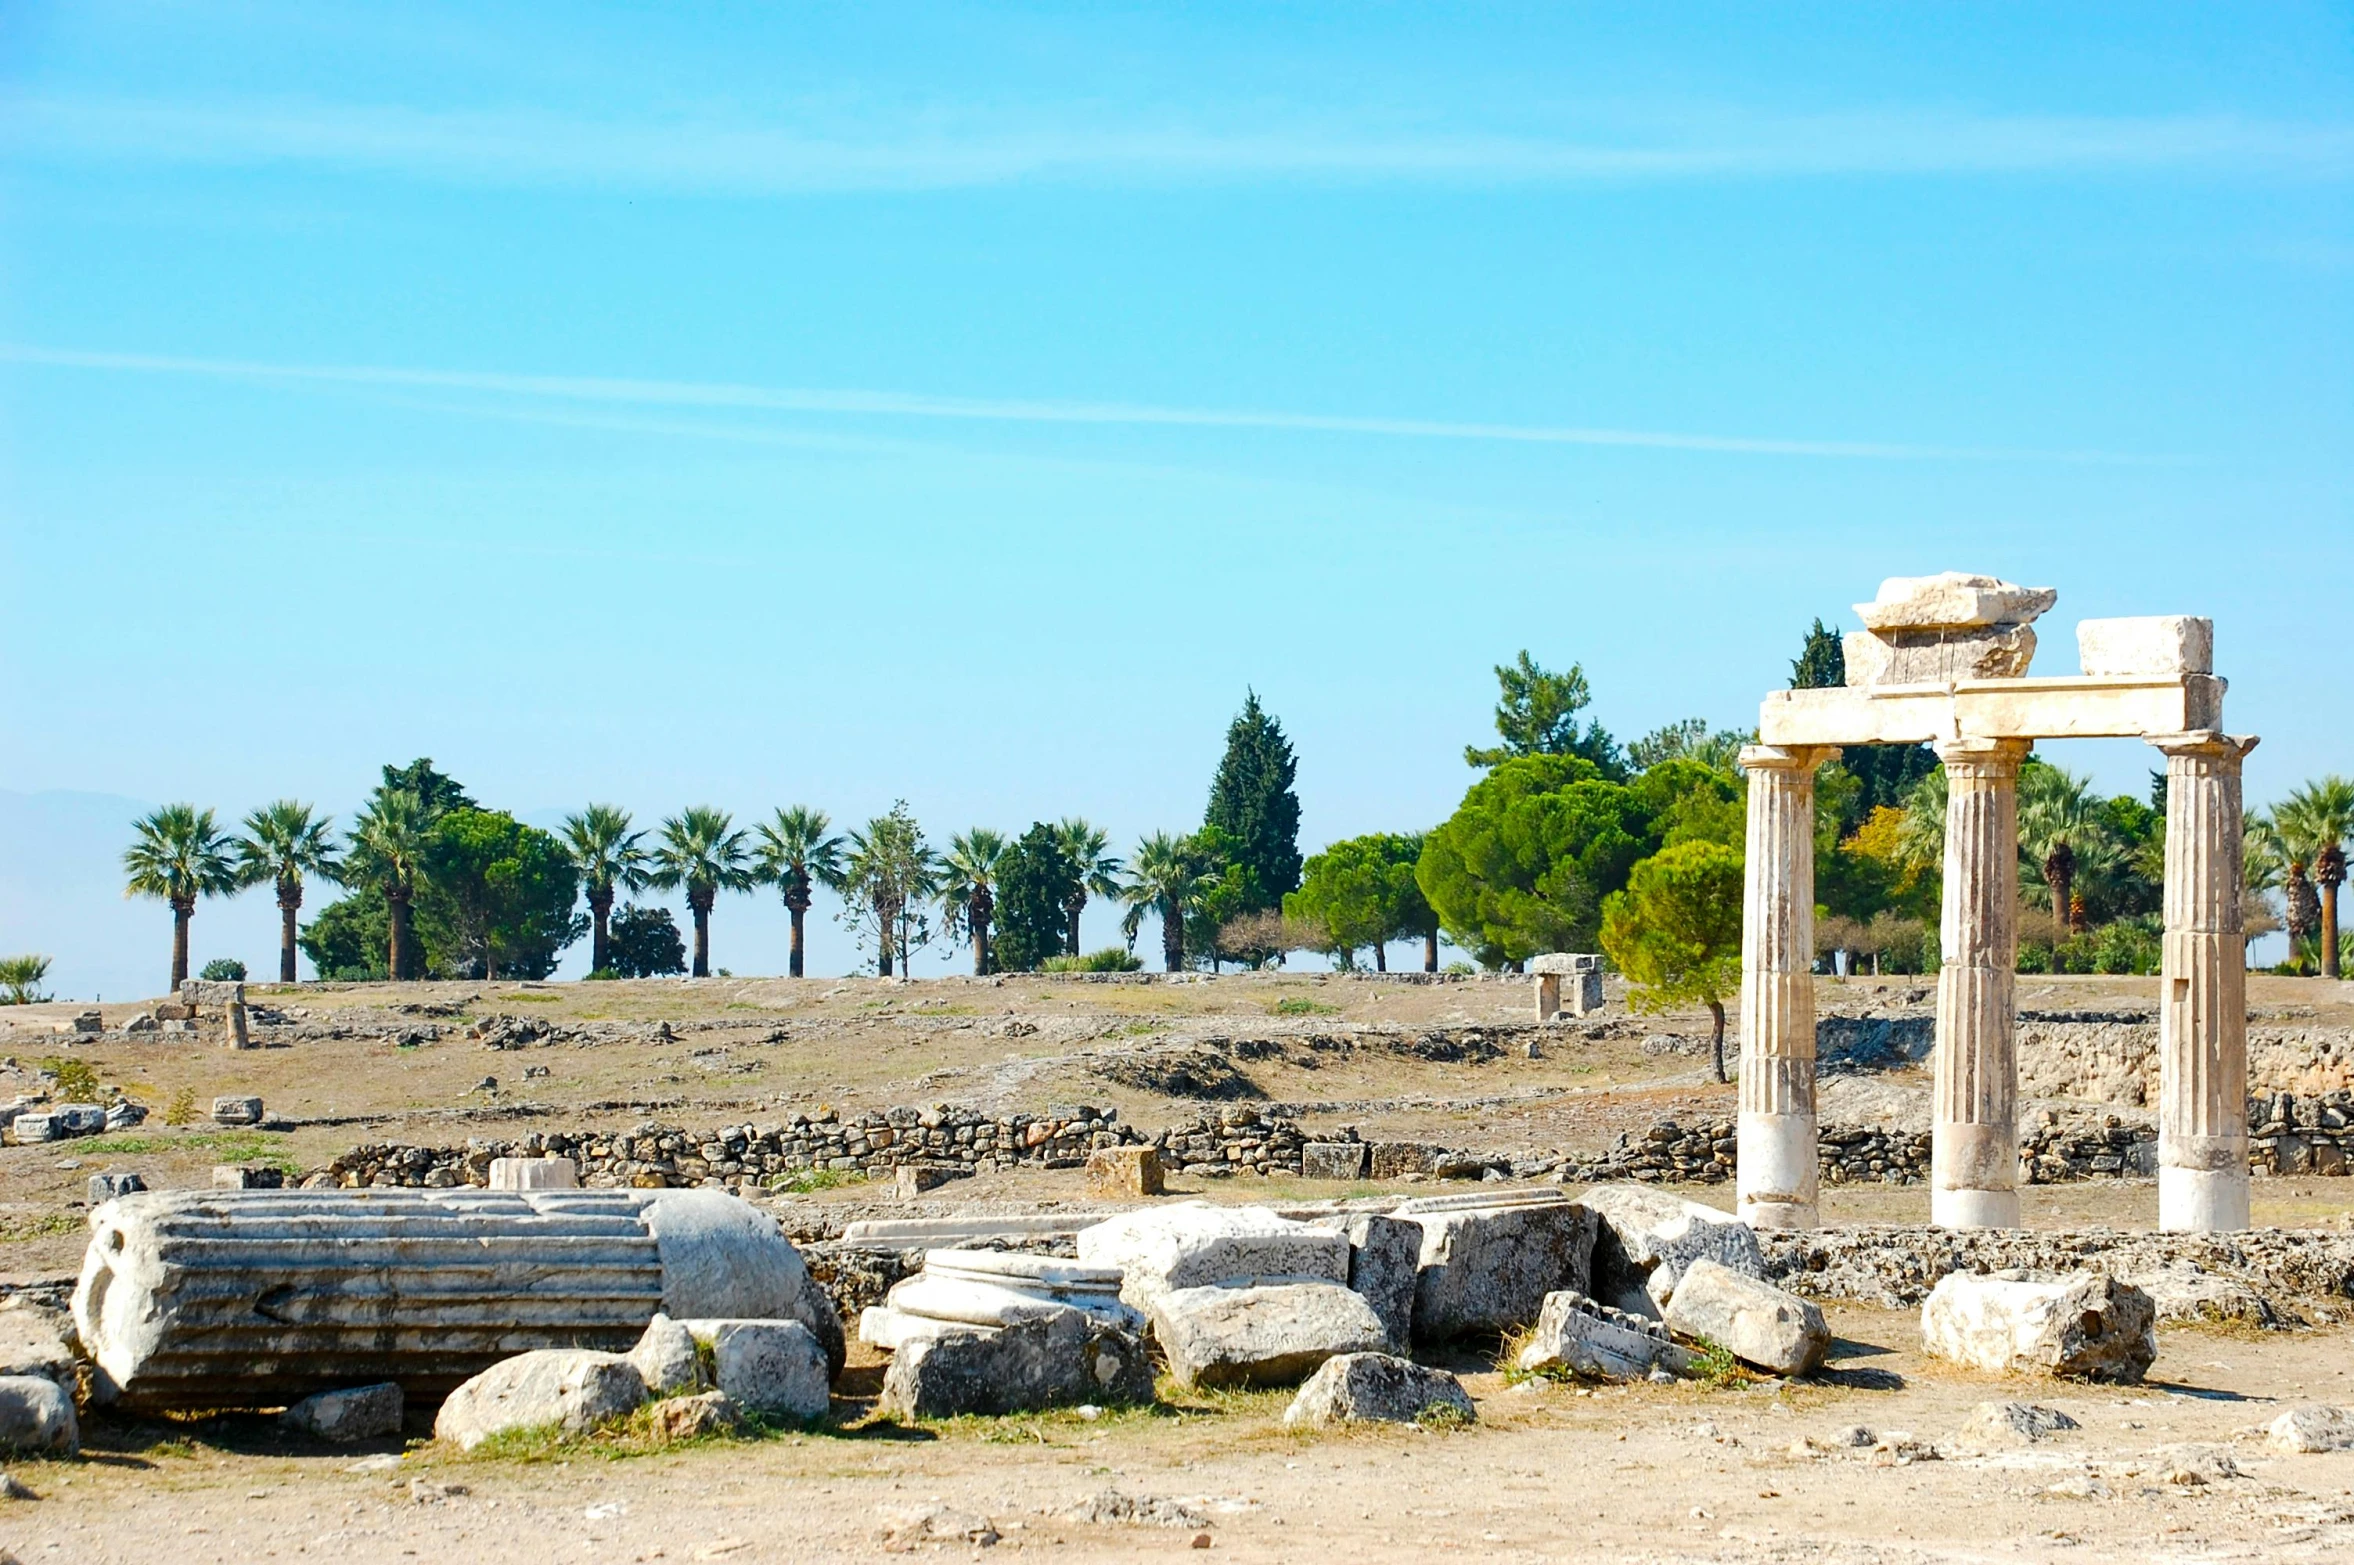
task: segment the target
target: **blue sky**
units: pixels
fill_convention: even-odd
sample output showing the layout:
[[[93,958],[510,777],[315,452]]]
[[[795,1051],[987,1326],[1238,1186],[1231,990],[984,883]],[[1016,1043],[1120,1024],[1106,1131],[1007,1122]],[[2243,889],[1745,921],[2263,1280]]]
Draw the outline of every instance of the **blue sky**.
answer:
[[[1601,719],[1628,736],[1690,713],[1745,727],[1814,615],[1838,621],[1887,574],[1975,568],[2061,589],[2038,667],[2069,671],[2079,616],[2211,613],[2259,800],[2314,772],[2352,769],[2344,645],[2354,414],[2354,14],[2346,7],[1242,8],[35,4],[0,9],[0,644],[17,698],[0,774],[18,847],[0,870],[0,946],[53,950],[64,993],[154,988],[164,915],[114,899],[110,802],[194,798],[235,814],[283,793],[348,810],[384,762],[429,753],[485,799],[543,821],[596,797],[654,815],[707,799],[748,815],[799,800],[860,820],[904,795],[934,832],[1084,812],[1123,840],[1197,819],[1225,721],[1254,686],[1298,742],[1308,842],[1443,818],[1512,652],[1587,668]],[[714,959],[743,972],[780,965],[781,912],[723,904]],[[266,958],[274,912],[262,895],[199,915],[197,951]],[[2147,753],[2121,744],[2058,752],[2114,788],[2142,787]],[[827,924],[818,969],[852,959]]]

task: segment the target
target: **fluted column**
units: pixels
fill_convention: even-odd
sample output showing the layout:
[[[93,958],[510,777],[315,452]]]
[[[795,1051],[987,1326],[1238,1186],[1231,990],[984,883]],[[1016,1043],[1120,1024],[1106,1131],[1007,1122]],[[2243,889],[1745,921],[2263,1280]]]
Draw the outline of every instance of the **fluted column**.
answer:
[[[1831,749],[1750,746],[1739,755],[1750,782],[1747,802],[1737,1170],[1738,1214],[1755,1228],[1808,1229],[1818,1222],[1814,954],[1814,773]]]
[[[2257,740],[2207,731],[2152,738],[2167,758],[2167,807],[2160,1049],[2159,1188],[2161,1229],[2173,1231],[2233,1231],[2249,1227],[2245,946],[2242,921],[2242,762]]]
[[[1959,740],[1938,746],[1948,781],[1932,1142],[1932,1221],[1941,1227],[2018,1227],[2015,1002],[2018,886],[2017,778],[2030,744],[2025,740]]]

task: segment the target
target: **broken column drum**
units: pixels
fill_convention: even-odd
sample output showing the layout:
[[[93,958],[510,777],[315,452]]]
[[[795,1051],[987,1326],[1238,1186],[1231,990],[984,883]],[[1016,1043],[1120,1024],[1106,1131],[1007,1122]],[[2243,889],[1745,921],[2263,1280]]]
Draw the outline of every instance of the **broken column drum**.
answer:
[[[2152,738],[2167,758],[2166,852],[2160,1022],[2161,1086],[2158,1125],[2160,1228],[2171,1231],[2233,1231],[2250,1226],[2250,1192],[2246,1090],[2246,981],[2242,902],[2243,841],[2242,762],[2257,741],[2204,732]]]
[[[657,1311],[675,1318],[802,1318],[807,1277],[798,1254],[767,1215],[720,1191],[291,1190],[266,1192],[147,1192],[114,1199],[91,1213],[92,1237],[72,1306],[76,1327],[94,1366],[94,1400],[139,1409],[280,1406],[334,1387],[396,1380],[411,1399],[431,1401],[496,1362],[533,1349],[571,1347],[627,1351]]]
[[[1814,960],[1814,777],[1829,749],[1750,746],[1739,755],[1750,785],[1746,832],[1737,1173],[1738,1214],[1755,1227],[1773,1229],[1812,1228],[1818,1213]]]
[[[2018,1227],[2019,1220],[2016,1114],[2017,778],[2029,744],[2024,740],[1960,741],[1937,747],[1947,778],[1940,966],[1937,997],[1932,1166],[1932,1222],[1944,1227]]]

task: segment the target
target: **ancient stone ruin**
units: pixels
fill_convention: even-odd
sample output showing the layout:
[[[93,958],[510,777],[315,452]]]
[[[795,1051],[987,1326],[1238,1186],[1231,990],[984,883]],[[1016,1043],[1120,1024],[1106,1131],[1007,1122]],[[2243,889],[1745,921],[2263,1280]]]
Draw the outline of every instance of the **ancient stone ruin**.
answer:
[[[1739,1212],[1757,1228],[1813,1228],[1818,1220],[1813,891],[1814,770],[1847,745],[1932,743],[1948,775],[1932,1144],[1932,1220],[1943,1227],[2015,1227],[2019,1223],[2016,1029],[2017,781],[2021,762],[2039,739],[2141,737],[2168,758],[2158,1168],[2161,1228],[2198,1231],[2242,1230],[2249,1222],[2245,953],[2241,919],[2241,764],[2257,740],[2223,732],[2224,681],[2212,672],[2212,622],[2179,616],[2085,621],[2079,628],[2080,674],[2030,676],[2037,620],[2057,592],[1951,572],[1885,581],[1845,643],[1847,686],[1774,692],[1762,704],[1758,742],[1740,757],[1749,777],[1741,1026]]]

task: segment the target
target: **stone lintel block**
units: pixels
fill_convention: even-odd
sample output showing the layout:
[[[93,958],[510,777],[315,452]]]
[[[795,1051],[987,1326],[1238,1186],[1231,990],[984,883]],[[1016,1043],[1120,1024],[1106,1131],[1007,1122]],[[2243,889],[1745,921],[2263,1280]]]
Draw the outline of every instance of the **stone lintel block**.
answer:
[[[2183,616],[2148,616],[2084,620],[2078,624],[2077,636],[2082,672],[2088,676],[2211,674],[2213,670],[2213,621],[2207,618]]]
[[[2056,589],[2023,587],[1994,577],[1949,571],[1930,576],[1885,578],[1871,602],[1854,606],[1864,625],[1872,631],[1962,629],[2029,624],[2056,602]]]
[[[1353,1181],[1365,1178],[1368,1164],[1368,1144],[1360,1142],[1308,1142],[1302,1148],[1302,1176],[1311,1179]]]
[[[1760,711],[1760,744],[1781,750],[1859,744],[1934,743],[1967,740],[2145,737],[2221,728],[2225,681],[2213,675],[2187,674],[2178,676],[2041,676],[1928,685],[1774,691],[1763,700]]]
[[[2034,630],[2027,625],[2003,625],[1963,631],[1849,632],[1843,639],[1846,686],[1855,688],[2025,677],[2038,644]]]
[[[1532,957],[1527,964],[1527,970],[1532,974],[1576,974],[1588,971],[1601,972],[1605,961],[1600,954],[1555,952],[1542,954]]]
[[[1086,1186],[1091,1195],[1119,1198],[1144,1198],[1162,1195],[1165,1190],[1164,1170],[1157,1149],[1151,1146],[1122,1146],[1098,1150],[1091,1155],[1086,1166]]]
[[[211,1110],[211,1117],[217,1125],[259,1125],[264,1115],[264,1101],[259,1096],[224,1096],[214,1099]]]

